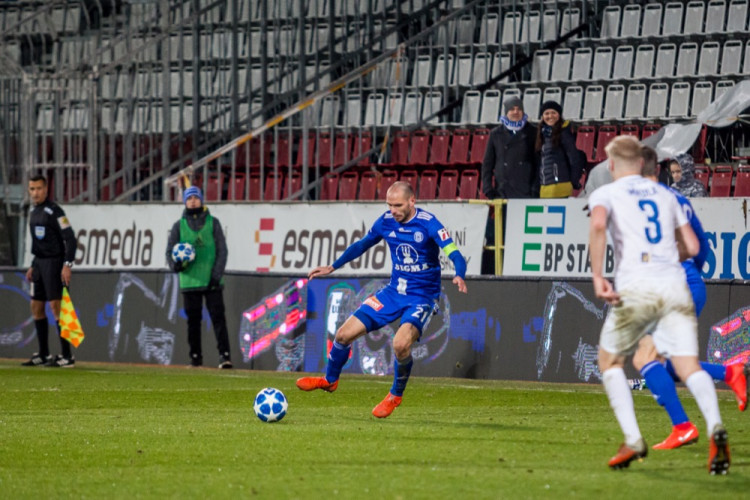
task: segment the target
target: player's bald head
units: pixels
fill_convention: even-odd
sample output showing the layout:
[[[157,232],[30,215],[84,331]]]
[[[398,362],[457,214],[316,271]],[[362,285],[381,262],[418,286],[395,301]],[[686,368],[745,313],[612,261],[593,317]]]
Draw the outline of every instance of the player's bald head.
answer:
[[[407,182],[403,181],[396,181],[389,187],[387,193],[388,195],[393,194],[393,195],[400,194],[406,199],[414,197],[415,195],[411,185]]]

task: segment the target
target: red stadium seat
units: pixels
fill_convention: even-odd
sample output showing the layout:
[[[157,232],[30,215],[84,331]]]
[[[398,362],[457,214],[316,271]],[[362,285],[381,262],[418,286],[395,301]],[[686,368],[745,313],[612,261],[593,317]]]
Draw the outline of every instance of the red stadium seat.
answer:
[[[248,200],[257,201],[261,199],[261,177],[259,173],[251,173],[248,179]]]
[[[598,131],[597,136],[596,152],[594,158],[595,163],[603,161],[607,158],[605,148],[609,142],[617,136],[618,130],[616,125],[601,125]]]
[[[656,133],[661,129],[661,125],[659,124],[645,124],[642,130],[642,134],[641,139],[645,139],[650,136]]]
[[[356,199],[357,191],[359,180],[359,176],[356,172],[348,171],[342,174],[339,181],[339,189],[338,200],[343,201],[351,201]]]
[[[297,168],[303,168],[306,162],[308,167],[315,167],[316,138],[314,133],[310,133],[306,138],[303,134],[299,139],[296,161],[294,166]],[[306,143],[307,147],[307,153],[304,149]]]
[[[442,172],[438,195],[438,199],[445,200],[455,200],[457,195],[458,175],[458,171],[451,169]]]
[[[479,172],[476,170],[465,170],[461,175],[459,185],[459,198],[464,199],[477,199],[477,191],[479,183]]]
[[[476,129],[473,133],[469,161],[472,165],[479,166],[482,164],[490,135],[490,129]]]
[[[703,183],[705,189],[708,193],[709,188],[710,170],[707,166],[703,165],[696,165],[695,170],[695,178],[699,180]]]
[[[206,201],[217,201],[221,200],[222,196],[223,186],[223,173],[217,172],[210,172],[208,176],[206,185],[205,196]]]
[[[353,137],[345,133],[338,133],[336,136],[334,148],[334,161],[333,166],[338,167],[343,165],[352,159],[352,154]]]
[[[594,126],[581,126],[577,129],[576,136],[576,148],[582,151],[586,154],[587,161],[590,162],[594,161],[594,154],[595,152],[594,147],[596,130]]]
[[[378,192],[378,199],[385,200],[386,198],[388,188],[395,182],[398,180],[398,174],[394,171],[386,171],[382,173],[380,181],[380,186]]]
[[[284,184],[284,190],[282,195],[282,199],[286,199],[288,198],[300,190],[302,186],[302,177],[301,173],[297,172],[293,172],[291,175],[286,177]]]
[[[362,172],[360,179],[359,200],[366,201],[374,201],[376,196],[377,186],[377,173],[370,171]]]
[[[316,156],[318,164],[322,167],[329,168],[333,166],[335,162],[333,156],[333,140],[331,134],[327,132],[321,132],[317,139],[317,154]],[[314,167],[314,163],[310,165]],[[302,152],[300,151],[298,155]]]
[[[438,174],[436,170],[426,170],[421,175],[417,198],[421,200],[431,200],[435,199],[438,181]]]
[[[429,160],[428,164],[431,166],[442,166],[448,163],[448,156],[451,137],[451,131],[444,129],[440,129],[433,131],[431,142]]]
[[[394,137],[391,149],[390,162],[384,165],[399,166],[405,166],[409,164],[409,149],[410,135],[408,131],[397,131]]]
[[[369,151],[372,147],[372,134],[368,131],[360,131],[354,135],[353,142],[352,156],[356,158]],[[366,156],[357,163],[358,166],[370,166],[371,162],[369,156]]]
[[[279,168],[289,167],[292,163],[292,150],[291,145],[292,138],[286,134],[279,134],[277,138],[273,138],[273,143],[275,146],[275,159]]]
[[[338,193],[339,175],[335,173],[329,173],[324,176],[322,181],[320,195],[320,199],[326,201],[331,201],[336,200],[337,194]]]
[[[469,153],[469,149],[471,138],[470,130],[460,129],[455,129],[453,135],[451,146],[451,150],[448,162],[449,165],[465,165],[468,163]]]
[[[736,175],[734,195],[736,197],[750,197],[750,167],[746,166],[740,166]]]
[[[430,148],[430,133],[426,130],[417,130],[411,135],[410,153],[408,163],[408,165],[414,167],[427,165]]]
[[[711,180],[710,197],[729,197],[731,192],[733,171],[731,166],[723,165],[717,165],[714,170]]]
[[[245,200],[246,177],[245,173],[239,172],[240,173],[235,173],[233,178],[230,178],[228,190],[228,200]]]
[[[402,172],[400,180],[409,183],[416,194],[418,185],[418,173],[414,170],[407,170]]]
[[[620,133],[622,135],[628,135],[633,136],[640,139],[640,127],[636,124],[626,124],[622,125]]]
[[[277,201],[281,199],[283,188],[283,174],[280,172],[276,173],[272,172],[267,174],[265,181],[264,200],[269,201]]]
[[[248,141],[237,147],[236,160],[237,166],[243,168],[248,165],[252,167],[259,167],[261,164],[266,165],[270,165],[271,161],[271,155],[273,147],[273,134],[266,134],[260,137],[255,137]]]

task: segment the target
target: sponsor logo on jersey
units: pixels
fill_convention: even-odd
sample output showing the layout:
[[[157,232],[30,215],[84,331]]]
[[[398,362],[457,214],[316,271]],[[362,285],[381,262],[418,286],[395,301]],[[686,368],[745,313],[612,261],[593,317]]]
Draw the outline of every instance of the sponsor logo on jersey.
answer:
[[[413,231],[406,229],[402,228],[404,227],[399,227],[398,230],[399,232],[404,233],[410,233]]]
[[[69,219],[65,216],[63,216],[58,218],[58,222],[60,226],[61,229],[66,229],[70,227]]]
[[[414,233],[414,241],[418,243],[422,242],[424,239],[424,234],[418,231]]]
[[[445,241],[449,239],[450,237],[448,231],[444,228],[440,228],[442,229],[438,230],[438,234],[441,240],[441,241]]]
[[[34,231],[35,237],[40,240],[44,238],[45,236],[46,230],[45,226],[35,226]]]
[[[374,296],[369,296],[364,302],[364,304],[370,307],[376,311],[379,311],[384,307],[382,303]]]

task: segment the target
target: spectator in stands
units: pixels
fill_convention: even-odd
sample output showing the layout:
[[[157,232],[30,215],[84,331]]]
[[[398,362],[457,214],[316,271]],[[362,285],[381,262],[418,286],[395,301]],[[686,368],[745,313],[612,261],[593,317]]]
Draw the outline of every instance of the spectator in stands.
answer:
[[[686,197],[708,197],[707,192],[702,182],[695,178],[695,168],[694,161],[691,155],[687,153],[683,153],[676,156],[670,163],[670,173],[674,181],[671,187]]]
[[[174,272],[178,272],[188,326],[188,338],[191,365],[195,367],[202,366],[201,322],[204,298],[213,327],[220,359],[219,368],[224,369],[232,368],[230,349],[223,297],[223,276],[228,254],[225,237],[219,220],[213,217],[203,203],[203,193],[198,187],[193,186],[186,189],[183,197],[185,208],[182,218],[173,225],[168,240],[166,254]],[[194,261],[188,263],[176,262],[171,258],[172,248],[179,242],[188,242],[194,247],[196,256]]]
[[[554,101],[547,101],[542,104],[542,121],[537,130],[535,149],[538,156],[540,187],[540,198],[566,198],[572,195],[574,189],[580,189],[580,180],[585,164],[584,159],[585,155],[576,148],[575,139],[569,127],[569,122],[563,119],[561,105]]]
[[[539,185],[534,147],[536,136],[536,128],[528,122],[528,117],[524,112],[522,100],[517,97],[511,97],[503,103],[505,115],[500,118],[501,124],[492,130],[482,165],[482,190],[489,199],[536,198],[539,192]]]

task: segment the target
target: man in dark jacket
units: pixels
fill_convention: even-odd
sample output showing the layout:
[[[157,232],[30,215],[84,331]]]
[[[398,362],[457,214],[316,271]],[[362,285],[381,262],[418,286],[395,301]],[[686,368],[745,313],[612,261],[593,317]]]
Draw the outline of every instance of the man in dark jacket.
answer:
[[[219,220],[212,216],[207,208],[203,206],[203,196],[200,189],[193,186],[185,190],[184,195],[185,208],[182,218],[175,223],[171,229],[166,251],[167,259],[174,271],[180,273],[180,288],[183,294],[184,306],[187,317],[191,365],[197,367],[203,364],[201,337],[201,328],[203,297],[206,304],[216,337],[220,360],[219,369],[232,368],[223,294],[223,276],[228,254],[226,242]],[[195,251],[195,258],[191,263],[175,262],[172,257],[172,250],[175,244],[180,243],[191,243]]]
[[[32,266],[26,271],[26,278],[31,284],[31,309],[40,350],[22,365],[33,366],[73,367],[75,363],[68,340],[60,337],[62,354],[55,357],[50,356],[48,342],[48,322],[45,312],[45,303],[49,302],[55,318],[59,321],[63,286],[69,286],[76,249],[76,239],[67,217],[61,207],[48,199],[48,186],[45,176],[36,175],[29,179],[28,190],[32,205],[29,216],[29,225],[31,237]],[[58,336],[61,328],[58,322]]]
[[[489,199],[501,198],[505,199],[518,198],[537,198],[539,193],[538,171],[536,164],[535,144],[537,131],[535,127],[528,122],[528,116],[524,113],[523,104],[520,98],[513,97],[506,100],[503,104],[505,115],[500,118],[502,124],[491,131],[489,140],[482,165],[482,190]]]

